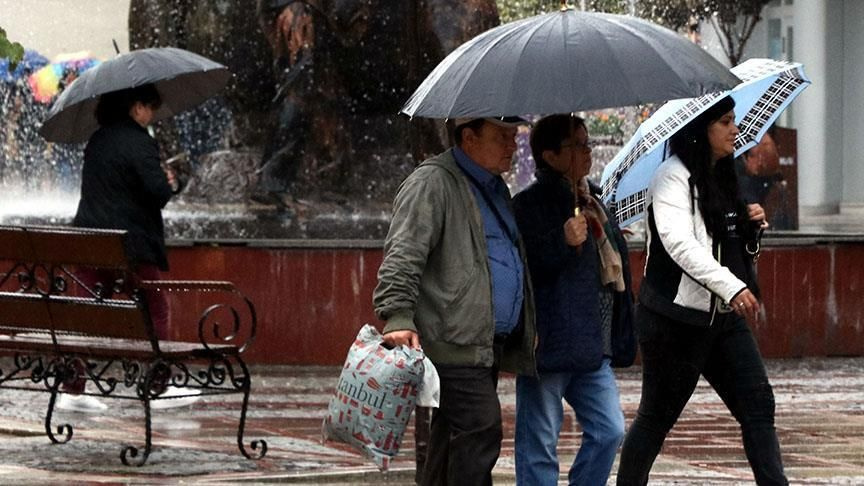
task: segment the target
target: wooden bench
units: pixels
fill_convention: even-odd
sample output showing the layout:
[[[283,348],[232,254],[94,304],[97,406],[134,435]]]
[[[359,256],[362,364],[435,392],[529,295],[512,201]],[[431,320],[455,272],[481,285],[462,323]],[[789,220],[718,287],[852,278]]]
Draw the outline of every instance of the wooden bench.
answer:
[[[252,441],[248,451],[244,441],[244,431],[252,377],[241,355],[255,337],[256,319],[254,307],[229,281],[138,281],[126,256],[123,231],[52,227],[0,226],[0,325],[0,353],[4,356],[0,371],[0,388],[48,392],[50,397],[45,419],[45,431],[52,442],[67,443],[74,432],[69,423],[52,427],[53,409],[62,384],[80,375],[91,385],[88,395],[141,401],[145,422],[145,441],[143,451],[133,445],[124,445],[119,456],[124,464],[144,465],[151,451],[151,402],[166,399],[164,392],[168,385],[203,395],[242,394],[242,401],[236,443],[245,458],[259,459],[267,453],[265,440]],[[197,323],[198,342],[167,341],[158,339],[149,315],[145,290],[191,293],[206,304]],[[111,270],[118,280],[87,285],[80,277],[82,269]]]

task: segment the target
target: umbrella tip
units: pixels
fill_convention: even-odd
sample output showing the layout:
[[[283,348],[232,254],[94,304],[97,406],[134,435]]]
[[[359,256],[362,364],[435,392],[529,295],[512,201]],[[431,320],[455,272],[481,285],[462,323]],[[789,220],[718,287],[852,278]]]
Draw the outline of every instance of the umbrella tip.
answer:
[[[112,38],[112,41],[116,54],[120,55],[120,50],[116,40]]]

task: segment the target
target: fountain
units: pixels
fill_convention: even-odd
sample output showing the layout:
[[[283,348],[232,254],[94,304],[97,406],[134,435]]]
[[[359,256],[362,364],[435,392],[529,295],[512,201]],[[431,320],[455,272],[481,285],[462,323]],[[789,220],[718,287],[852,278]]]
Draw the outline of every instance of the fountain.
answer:
[[[343,338],[355,335],[358,324],[375,321],[370,304],[395,189],[418,162],[451,144],[442,122],[398,116],[400,105],[439,61],[461,43],[498,22],[494,0],[404,0],[330,0],[294,2],[260,0],[253,15],[246,3],[221,0],[130,0],[130,47],[179,46],[226,64],[235,75],[222,95],[154,127],[164,160],[172,159],[191,177],[187,187],[163,211],[169,243],[170,278],[231,280],[254,300],[262,323],[261,338],[250,351],[249,362],[336,363],[344,359]],[[0,135],[0,224],[69,224],[76,210],[83,145],[46,144],[36,132],[47,106],[34,104],[26,82],[0,83],[0,111],[8,127]],[[533,168],[525,130],[520,134],[520,158],[507,180],[514,192],[532,181]],[[172,300],[175,337],[196,340],[182,323],[195,321],[180,300]],[[290,25],[306,25],[297,43],[284,42]],[[615,152],[597,147],[594,158],[599,169],[601,152]],[[600,140],[613,141],[606,133],[598,133]]]
[[[387,228],[391,200],[399,183],[419,161],[447,146],[446,135],[432,120],[410,120],[397,114],[402,103],[437,62],[454,47],[498,22],[494,0],[406,2],[375,0],[308,1],[259,0],[253,13],[245,3],[221,1],[132,0],[130,7],[130,42],[132,48],[172,45],[192,50],[227,65],[235,76],[224,93],[195,110],[159,124],[156,133],[166,158],[185,152],[192,177],[183,195],[166,208],[169,234],[189,239],[383,238]]]
[[[424,76],[453,48],[499,21],[493,0],[405,2],[362,0],[307,1],[259,0],[253,13],[247,3],[222,1],[132,0],[130,6],[130,48],[177,45],[226,64],[235,76],[223,94],[192,111],[157,124],[154,130],[166,160],[182,153],[191,179],[184,193],[165,208],[168,236],[174,240],[227,239],[361,238],[381,239],[386,232],[390,202],[397,186],[418,161],[445,148],[447,135],[431,120],[410,120],[398,115],[399,107]],[[36,133],[48,107],[35,102],[24,77],[0,84],[0,109],[7,126],[0,141],[0,221],[6,223],[67,224],[76,210],[83,147],[47,143]],[[302,46],[291,45],[291,18],[301,19],[305,26]]]
[[[181,159],[179,167],[191,177],[185,190],[164,209],[169,239],[180,240],[328,239],[337,238],[381,240],[386,233],[392,198],[399,184],[418,162],[450,145],[443,123],[397,115],[402,103],[432,68],[457,45],[499,22],[494,0],[451,1],[447,0],[391,2],[380,0],[352,0],[314,1],[258,0],[253,16],[245,3],[224,1],[131,0],[129,28],[131,49],[171,45],[198,52],[228,66],[234,76],[223,94],[186,113],[156,124],[154,131],[165,159]],[[4,132],[0,157],[0,221],[7,223],[68,224],[76,209],[83,145],[48,144],[36,132],[49,106],[35,102],[24,77],[2,83],[2,114],[12,128]],[[534,177],[525,133],[520,140],[520,157],[507,181],[515,193]],[[595,154],[597,169],[614,152],[614,145]],[[600,130],[596,135],[615,144],[621,141]]]

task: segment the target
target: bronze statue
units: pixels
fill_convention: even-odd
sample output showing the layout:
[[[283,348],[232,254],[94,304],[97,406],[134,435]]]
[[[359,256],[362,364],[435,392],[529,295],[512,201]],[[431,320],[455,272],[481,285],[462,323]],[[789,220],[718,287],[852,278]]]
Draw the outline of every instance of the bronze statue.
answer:
[[[223,154],[235,151],[259,157],[258,168],[244,167],[255,172],[255,187],[244,193],[288,205],[299,199],[346,201],[357,200],[390,201],[400,180],[425,156],[441,150],[446,142],[440,125],[427,120],[410,120],[397,114],[403,102],[442,58],[464,41],[498,24],[498,11],[494,0],[256,0],[254,7],[250,1],[131,0],[130,39],[133,48],[172,45],[195,51],[229,66],[236,76],[219,104],[188,124],[193,127],[209,126],[230,112],[230,121],[217,127]],[[175,150],[183,149],[182,130],[175,127],[162,130]],[[197,164],[206,165],[208,154],[202,154]]]

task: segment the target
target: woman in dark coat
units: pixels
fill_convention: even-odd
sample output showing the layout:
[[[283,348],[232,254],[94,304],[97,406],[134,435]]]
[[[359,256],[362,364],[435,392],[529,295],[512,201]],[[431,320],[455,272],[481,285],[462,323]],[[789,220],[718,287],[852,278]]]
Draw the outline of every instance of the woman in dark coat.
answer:
[[[80,202],[73,224],[82,227],[128,230],[127,247],[128,255],[139,271],[149,276],[158,275],[158,270],[167,270],[163,223],[161,211],[173,194],[172,187],[173,175],[162,169],[160,161],[158,144],[148,133],[146,129],[160,105],[160,96],[153,85],[145,85],[140,87],[106,94],[101,97],[96,112],[100,127],[91,137],[85,149]]]
[[[179,188],[173,173],[161,166],[158,143],[148,133],[147,128],[161,104],[159,93],[151,83],[134,88],[107,93],[101,96],[96,109],[96,117],[100,127],[90,138],[85,148],[80,201],[74,221],[75,226],[91,228],[127,230],[126,249],[135,274],[140,280],[159,280],[160,272],[168,269],[161,210]],[[85,383],[81,378],[67,384],[57,406],[63,408],[84,411],[96,411],[104,409],[105,405],[88,396],[74,394],[83,392]],[[153,291],[145,294],[151,319],[156,335],[160,340],[168,338],[168,304],[165,294]],[[78,273],[83,282],[91,287],[100,282],[109,293],[116,276],[111,272],[82,269]]]
[[[562,399],[572,407],[583,432],[581,446],[569,470],[569,484],[597,485],[606,483],[619,445],[624,435],[624,420],[612,366],[629,366],[635,357],[635,339],[632,333],[632,303],[626,245],[616,225],[598,199],[591,193],[587,178],[592,163],[587,131],[583,119],[568,115],[551,115],[537,122],[531,134],[531,148],[537,167],[537,181],[514,198],[514,210],[519,228],[525,242],[528,264],[535,291],[537,333],[540,341],[536,352],[538,377],[518,376],[516,388],[516,409],[515,456],[517,485],[557,485],[560,472],[556,448],[563,419]]]

